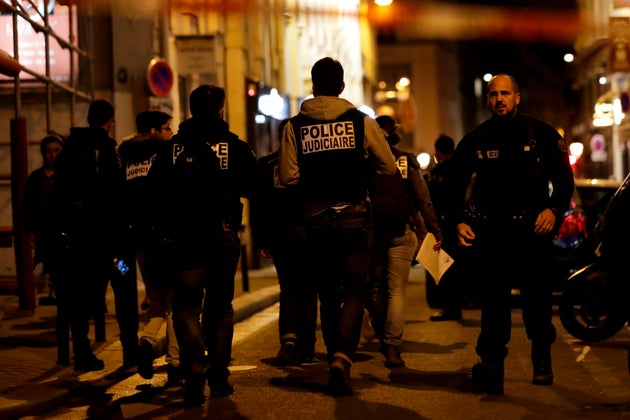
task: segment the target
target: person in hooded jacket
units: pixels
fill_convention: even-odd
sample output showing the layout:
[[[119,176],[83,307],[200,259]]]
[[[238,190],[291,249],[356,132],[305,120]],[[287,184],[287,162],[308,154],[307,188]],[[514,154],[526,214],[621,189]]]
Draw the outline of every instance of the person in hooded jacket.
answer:
[[[163,354],[161,339],[158,334],[165,321],[166,329],[165,343],[168,383],[174,383],[180,378],[179,351],[172,320],[172,292],[171,285],[175,276],[171,259],[172,248],[160,222],[161,218],[157,211],[161,207],[154,205],[160,194],[161,185],[151,182],[152,168],[157,156],[165,151],[172,134],[171,122],[172,118],[169,114],[155,110],[139,112],[136,118],[137,133],[123,140],[118,149],[120,157],[126,220],[130,240],[133,245],[133,254],[130,258],[132,265],[136,260],[144,282],[148,299],[147,320],[140,334],[138,354],[138,372],[144,379],[151,379],[154,373],[153,362],[156,355]]]
[[[260,177],[256,158],[250,146],[229,130],[229,126],[223,119],[225,99],[225,89],[212,85],[202,85],[191,92],[189,101],[192,117],[182,122],[165,159],[160,165],[166,187],[168,210],[164,212],[172,238],[177,275],[174,287],[173,316],[175,331],[180,348],[180,362],[185,378],[184,401],[187,406],[201,405],[205,399],[204,388],[207,379],[211,397],[224,397],[233,393],[234,389],[228,380],[234,327],[232,302],[234,295],[234,279],[241,250],[239,234],[242,224],[243,205],[240,198],[252,198],[256,193]]]
[[[382,115],[375,118],[385,133],[391,151],[395,158],[400,177],[391,177],[377,176],[372,194],[373,203],[384,210],[375,215],[375,240],[374,273],[372,281],[371,312],[371,323],[380,342],[380,351],[384,356],[389,367],[404,366],[404,361],[401,356],[401,350],[405,319],[406,288],[413,260],[421,243],[426,235],[426,231],[420,227],[422,222],[436,238],[435,251],[439,251],[443,237],[432,204],[428,187],[421,173],[420,167],[413,155],[396,147],[400,140],[395,120],[391,116]],[[396,195],[391,194],[396,190],[401,192]],[[399,212],[400,216],[395,216],[395,212]]]
[[[280,147],[279,164],[279,177],[282,185],[298,188],[303,202],[308,252],[319,296],[322,331],[330,366],[328,382],[331,395],[348,395],[352,393],[350,370],[360,337],[364,306],[369,293],[369,274],[373,240],[372,214],[368,196],[368,185],[373,173],[396,174],[394,158],[377,123],[346,100],[339,97],[345,87],[343,66],[329,56],[316,61],[311,70],[313,92],[314,98],[305,100],[301,106],[299,114],[291,118],[283,131]]]

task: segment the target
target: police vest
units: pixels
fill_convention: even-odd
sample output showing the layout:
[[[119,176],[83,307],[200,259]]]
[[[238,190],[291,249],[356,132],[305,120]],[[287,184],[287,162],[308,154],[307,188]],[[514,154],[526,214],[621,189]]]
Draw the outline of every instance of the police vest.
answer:
[[[364,156],[364,122],[365,114],[353,108],[332,121],[321,121],[299,114],[291,119],[295,134],[300,174],[300,181],[305,200],[309,202],[341,202],[358,203],[366,198],[368,181],[367,161]]]

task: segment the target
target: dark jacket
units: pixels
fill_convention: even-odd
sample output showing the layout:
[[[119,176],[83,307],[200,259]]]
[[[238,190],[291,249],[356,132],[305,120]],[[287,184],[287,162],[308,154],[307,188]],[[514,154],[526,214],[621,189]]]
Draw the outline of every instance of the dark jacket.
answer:
[[[178,244],[185,245],[202,242],[205,236],[228,229],[240,230],[242,221],[242,209],[241,198],[250,198],[256,193],[260,180],[259,172],[255,156],[248,144],[229,131],[229,125],[221,119],[205,120],[191,118],[180,124],[178,133],[174,136],[166,154],[162,156],[158,165],[159,176],[156,180],[162,179],[165,187],[164,201],[169,228]]]
[[[542,121],[517,113],[512,119],[491,118],[478,126],[461,140],[456,149],[452,161],[452,171],[448,183],[453,192],[451,204],[449,208],[454,223],[465,221],[466,191],[473,174],[476,174],[472,192],[472,201],[478,212],[486,218],[496,220],[510,220],[515,216],[524,216],[532,223],[541,211],[548,208],[553,210],[558,221],[561,221],[561,216],[568,207],[573,193],[574,183],[566,143],[555,129]]]
[[[42,166],[29,174],[26,181],[24,191],[23,217],[24,231],[28,234],[34,234],[36,249],[35,247],[34,263],[36,264],[44,260],[49,255],[57,233],[57,229],[53,205],[53,177],[48,177],[45,172]]]
[[[147,134],[137,134],[124,140],[118,148],[120,159],[120,172],[122,189],[121,194],[122,209],[125,222],[135,240],[146,240],[150,234],[157,234],[161,229],[158,225],[160,218],[157,203],[162,195],[161,185],[151,179],[155,174],[153,166],[159,154],[166,152],[169,142],[162,140],[156,139]]]
[[[106,129],[95,127],[72,128],[62,151],[58,156],[55,163],[54,190],[54,197],[56,212],[61,230],[73,237],[88,241],[101,247],[111,249],[120,232],[119,207],[120,182],[116,149],[116,141],[108,136]]]

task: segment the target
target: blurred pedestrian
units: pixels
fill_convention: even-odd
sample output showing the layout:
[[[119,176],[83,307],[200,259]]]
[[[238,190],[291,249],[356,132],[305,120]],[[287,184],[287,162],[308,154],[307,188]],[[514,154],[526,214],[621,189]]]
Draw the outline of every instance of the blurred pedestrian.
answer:
[[[61,274],[68,285],[70,318],[75,370],[86,371],[101,370],[105,364],[93,354],[88,336],[89,327],[88,318],[96,311],[96,317],[103,317],[105,309],[105,293],[110,279],[114,290],[116,316],[120,330],[120,338],[123,349],[123,366],[131,366],[136,364],[138,322],[137,287],[135,280],[135,265],[129,265],[128,272],[118,272],[114,261],[126,254],[120,216],[121,212],[119,172],[115,140],[108,135],[115,122],[113,106],[108,101],[100,99],[90,103],[87,120],[90,127],[73,127],[62,151],[58,156],[55,167],[55,201],[62,238]]]
[[[466,274],[460,270],[465,256],[457,253],[460,247],[457,246],[457,233],[453,224],[448,222],[445,209],[449,192],[445,184],[451,165],[451,160],[455,147],[455,141],[450,137],[442,133],[434,143],[436,165],[430,171],[427,177],[427,181],[432,201],[444,239],[443,247],[448,254],[454,257],[454,263],[440,280],[439,285],[435,285],[435,279],[427,271],[426,276],[426,282],[433,282],[433,289],[438,296],[441,303],[442,309],[430,316],[431,321],[461,320],[462,316],[462,308],[467,295],[466,291],[469,278],[476,278],[470,272]]]
[[[41,264],[41,273],[44,286],[48,288],[49,298],[54,298],[57,310],[56,328],[57,340],[57,363],[63,365],[70,365],[69,338],[69,320],[67,310],[67,293],[62,280],[58,275],[57,259],[58,239],[58,223],[53,205],[54,177],[54,167],[57,156],[63,149],[64,139],[58,135],[48,135],[40,141],[40,150],[42,157],[42,166],[30,173],[26,180],[24,192],[24,227],[30,245],[34,250],[34,266]]]
[[[234,389],[228,380],[234,327],[232,302],[234,295],[234,280],[241,249],[239,234],[242,223],[243,205],[240,198],[251,198],[256,192],[260,177],[255,156],[249,145],[229,130],[229,125],[223,120],[225,97],[225,90],[219,86],[201,85],[190,93],[189,103],[192,117],[180,123],[178,133],[174,136],[170,154],[166,159],[165,188],[165,204],[171,204],[166,214],[172,234],[175,261],[178,272],[174,287],[173,316],[175,330],[180,348],[180,361],[185,377],[184,403],[190,406],[200,405],[205,401],[204,388],[207,379],[211,397],[224,397],[233,393]]]
[[[481,359],[472,369],[473,380],[488,394],[504,394],[504,361],[511,332],[511,288],[521,288],[522,312],[528,338],[532,341],[531,354],[533,369],[533,383],[539,385],[552,385],[551,346],[557,336],[552,321],[552,288],[555,262],[552,250],[552,238],[561,221],[561,215],[569,206],[574,187],[573,175],[569,162],[567,143],[553,127],[541,121],[518,112],[521,96],[517,82],[511,75],[499,74],[490,79],[487,88],[487,102],[493,116],[468,133],[459,143],[452,159],[452,171],[448,181],[452,188],[453,205],[449,209],[456,224],[460,245],[465,247],[478,246],[483,271],[478,278],[481,297],[482,316],[476,351]],[[466,217],[466,191],[473,174],[476,174],[471,198],[474,217]]]
[[[168,383],[174,383],[181,377],[179,365],[179,350],[174,330],[172,316],[172,284],[175,278],[174,266],[172,262],[172,249],[164,227],[160,223],[164,216],[157,213],[160,207],[156,204],[161,197],[163,185],[151,181],[153,163],[158,155],[165,152],[172,134],[171,122],[172,118],[169,114],[155,110],[139,112],[136,118],[137,133],[123,140],[118,149],[121,161],[121,174],[123,178],[123,199],[129,239],[135,252],[135,257],[130,263],[135,264],[136,260],[145,285],[148,306],[146,315],[148,319],[140,333],[138,356],[138,373],[147,380],[154,376],[153,361],[156,356],[166,353]],[[166,322],[166,337],[159,337],[159,331]],[[165,352],[162,348],[162,338],[165,338]]]
[[[257,202],[256,211],[252,212],[258,222],[258,242],[263,256],[272,258],[277,271],[280,288],[279,330],[280,348],[275,359],[276,365],[295,365],[316,362],[315,353],[317,315],[317,294],[308,262],[303,214],[303,205],[296,189],[280,185],[278,177],[278,150],[260,158],[259,162],[265,183]],[[285,119],[278,126],[278,138],[281,138],[283,129],[289,120]]]
[[[348,101],[339,97],[345,87],[343,66],[329,56],[316,61],[311,70],[314,98],[303,101],[299,114],[291,118],[284,130],[280,146],[279,168],[280,182],[287,187],[297,187],[303,198],[308,254],[318,290],[322,331],[329,362],[329,390],[334,395],[347,395],[352,393],[350,373],[353,357],[359,342],[364,305],[369,293],[369,273],[373,239],[372,215],[367,190],[369,181],[375,172],[393,175],[396,171],[395,162],[382,133],[375,121],[361,112]]]
[[[372,281],[371,312],[372,317],[371,321],[380,342],[380,351],[385,357],[387,365],[391,367],[404,366],[404,361],[401,356],[401,350],[405,320],[406,290],[411,267],[417,251],[418,242],[422,242],[425,234],[420,234],[418,221],[421,217],[429,232],[435,235],[437,242],[433,250],[440,251],[442,236],[433,208],[429,191],[415,156],[396,147],[400,140],[395,120],[391,116],[381,115],[376,118],[377,123],[384,130],[386,139],[395,158],[399,174],[393,176],[377,175],[375,188],[371,194],[375,210],[374,218],[375,234],[374,273]],[[381,207],[385,210],[377,212]]]

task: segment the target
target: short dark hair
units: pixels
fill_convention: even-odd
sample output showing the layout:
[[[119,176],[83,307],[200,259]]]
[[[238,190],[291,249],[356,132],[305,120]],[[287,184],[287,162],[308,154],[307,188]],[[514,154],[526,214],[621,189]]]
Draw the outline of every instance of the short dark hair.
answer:
[[[90,126],[102,126],[114,117],[114,113],[115,113],[113,105],[108,101],[104,99],[99,99],[91,102],[88,111],[87,121]]]
[[[388,128],[394,128],[396,125],[396,123],[392,116],[386,115],[380,115],[375,118],[375,119],[379,126],[383,129],[387,131]]]
[[[436,150],[448,155],[453,154],[455,146],[454,140],[450,137],[446,135],[441,134],[435,142],[434,146]]]
[[[190,110],[193,117],[202,117],[207,116],[216,117],[224,106],[225,102],[225,92],[223,88],[212,85],[201,85],[191,92],[189,100]]]
[[[153,127],[154,128],[159,131],[162,127],[165,124],[172,119],[172,116],[168,114],[161,111],[153,110],[147,110],[139,113],[136,117],[136,128],[138,133],[149,133]]]
[[[59,135],[52,134],[54,135],[49,135],[43,138],[40,143],[40,151],[42,155],[44,155],[46,151],[46,147],[50,144],[54,143],[58,143],[62,148],[64,144],[64,139]]]
[[[322,95],[327,96],[338,96],[342,91],[344,80],[344,70],[340,62],[330,57],[326,57],[317,61],[313,66],[311,70],[311,75],[313,86],[313,90]]]

